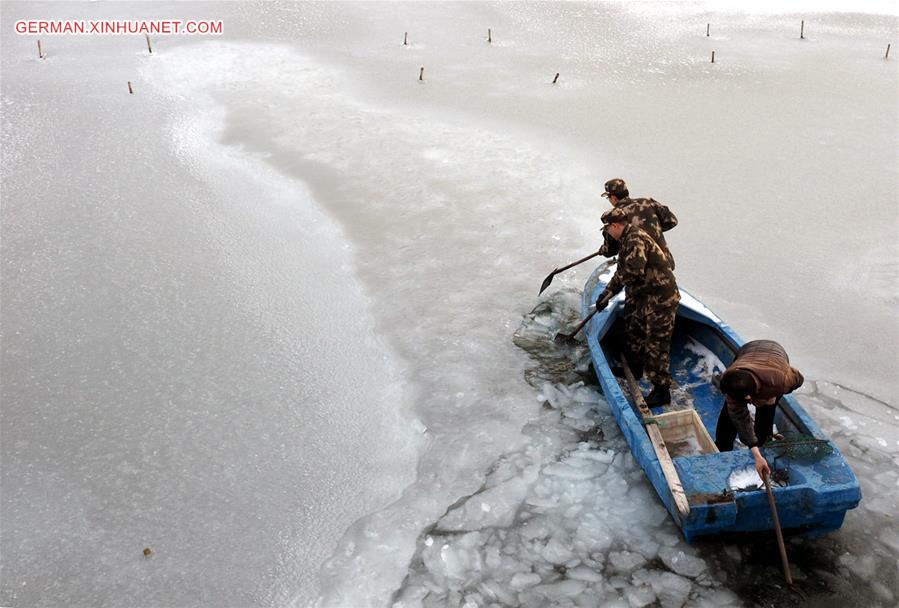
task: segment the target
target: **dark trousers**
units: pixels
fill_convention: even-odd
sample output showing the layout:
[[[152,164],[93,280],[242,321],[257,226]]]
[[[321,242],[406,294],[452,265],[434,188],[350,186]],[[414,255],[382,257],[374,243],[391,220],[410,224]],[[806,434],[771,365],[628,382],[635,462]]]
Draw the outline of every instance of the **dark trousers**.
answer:
[[[729,414],[725,403],[722,407],[716,427],[715,438],[715,444],[720,452],[733,450],[734,441],[738,433]],[[773,434],[774,419],[779,399],[773,405],[757,407],[753,429],[761,447]]]

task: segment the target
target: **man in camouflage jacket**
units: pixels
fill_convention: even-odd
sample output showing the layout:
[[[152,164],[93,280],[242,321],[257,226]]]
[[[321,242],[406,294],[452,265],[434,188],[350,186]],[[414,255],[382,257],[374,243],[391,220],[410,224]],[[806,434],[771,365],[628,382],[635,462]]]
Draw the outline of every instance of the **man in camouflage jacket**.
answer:
[[[673,271],[675,267],[674,259],[668,247],[663,233],[676,226],[678,221],[675,215],[664,205],[651,198],[630,198],[627,185],[624,180],[616,178],[608,181],[604,184],[605,191],[601,196],[608,198],[614,209],[620,209],[626,212],[631,223],[647,232],[665,253]],[[642,319],[634,315],[633,301],[625,303],[623,314],[624,334],[633,336],[642,335]],[[636,377],[640,377],[643,372],[643,362],[641,356],[632,346],[631,341],[627,341],[623,348],[626,358]],[[608,230],[605,226],[603,230],[604,242],[598,253],[610,258],[620,252],[620,244],[608,234]]]
[[[646,398],[647,405],[653,407],[670,403],[670,347],[677,307],[680,297],[668,255],[648,232],[632,223],[626,211],[617,207],[603,215],[607,231],[620,245],[616,272],[598,299],[596,305],[597,310],[602,310],[617,293],[626,288],[625,310],[631,309],[631,322],[625,324],[627,358],[629,365],[633,359],[640,363],[653,388]]]
[[[756,468],[761,477],[769,468],[759,449],[772,435],[776,407],[782,396],[795,390],[803,384],[803,375],[791,365],[785,349],[777,342],[770,340],[754,340],[746,343],[738,350],[732,363],[722,375],[719,384],[721,390],[725,395],[725,402],[718,419],[715,442],[720,452],[732,450],[735,437],[739,434],[741,441],[751,449],[756,461]],[[749,402],[755,405],[756,411],[753,425],[748,407]]]
[[[630,222],[645,231],[652,237],[665,253],[670,261],[671,269],[674,270],[674,260],[669,250],[663,233],[677,226],[677,218],[666,206],[651,198],[630,198],[628,188],[624,180],[616,178],[608,181],[604,184],[605,191],[601,196],[608,198],[613,207],[626,211]],[[599,252],[606,257],[611,257],[619,253],[620,244],[609,236],[606,229],[603,229],[604,242]]]

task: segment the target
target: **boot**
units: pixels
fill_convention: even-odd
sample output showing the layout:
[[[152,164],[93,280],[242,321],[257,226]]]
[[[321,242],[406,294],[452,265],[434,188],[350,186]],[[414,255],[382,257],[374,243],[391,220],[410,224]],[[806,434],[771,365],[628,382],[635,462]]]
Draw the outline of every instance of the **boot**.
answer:
[[[654,385],[652,390],[645,398],[645,402],[648,407],[655,407],[667,405],[671,402],[670,388],[667,386]]]

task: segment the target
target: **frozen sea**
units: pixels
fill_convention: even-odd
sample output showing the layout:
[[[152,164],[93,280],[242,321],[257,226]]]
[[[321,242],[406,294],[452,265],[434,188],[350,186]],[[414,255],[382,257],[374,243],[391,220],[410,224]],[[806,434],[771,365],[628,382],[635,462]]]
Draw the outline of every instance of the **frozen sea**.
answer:
[[[899,597],[899,77],[895,8],[880,2],[690,3],[305,3],[3,3],[0,9],[2,152],[0,271],[0,605],[5,606],[747,606],[894,606]],[[837,534],[788,544],[798,590],[784,589],[773,543],[685,545],[629,452],[586,368],[584,351],[556,352],[546,337],[572,317],[590,264],[559,276],[540,299],[536,291],[548,271],[598,248],[601,183],[623,176],[636,196],[652,196],[673,208],[681,223],[668,237],[680,282],[747,339],[776,338],[807,377],[799,399],[847,456],[862,484],[864,500]],[[142,36],[41,36],[44,59],[37,57],[36,38],[13,31],[19,19],[124,19],[222,19],[222,36],[156,36],[152,56]]]

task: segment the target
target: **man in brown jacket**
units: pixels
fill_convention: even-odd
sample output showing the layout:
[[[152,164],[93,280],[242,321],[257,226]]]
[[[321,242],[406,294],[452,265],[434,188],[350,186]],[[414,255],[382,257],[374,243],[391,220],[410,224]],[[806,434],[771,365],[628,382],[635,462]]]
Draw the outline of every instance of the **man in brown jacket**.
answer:
[[[735,437],[739,434],[741,441],[752,450],[760,477],[771,471],[759,449],[772,435],[776,407],[782,396],[795,390],[803,384],[804,378],[798,370],[790,366],[789,357],[781,345],[771,340],[756,340],[745,343],[737,352],[734,360],[721,377],[720,388],[725,395],[725,402],[718,419],[715,442],[720,452],[732,450]],[[756,407],[755,421],[753,425],[748,407],[749,402]]]

